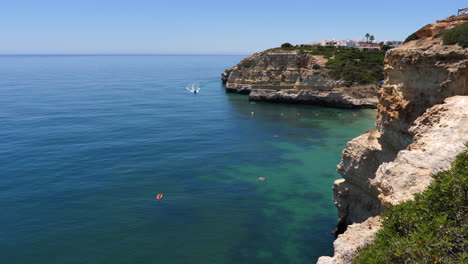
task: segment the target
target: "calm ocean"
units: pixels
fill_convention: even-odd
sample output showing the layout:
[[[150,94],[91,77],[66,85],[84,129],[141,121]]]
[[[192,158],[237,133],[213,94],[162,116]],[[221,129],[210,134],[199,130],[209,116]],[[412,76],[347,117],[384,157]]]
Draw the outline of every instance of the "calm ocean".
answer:
[[[339,176],[335,170],[340,158],[340,153],[348,140],[373,127],[375,110],[342,110],[309,106],[260,103],[250,104],[246,96],[226,94],[219,77],[223,70],[239,62],[243,56],[0,56],[0,263],[16,264],[117,263],[211,264],[252,263],[314,263],[318,256],[332,254],[333,230],[337,221],[337,213],[332,201],[332,184]],[[199,95],[188,93],[184,88],[195,83],[202,87]],[[157,193],[165,194],[162,200],[154,199]]]

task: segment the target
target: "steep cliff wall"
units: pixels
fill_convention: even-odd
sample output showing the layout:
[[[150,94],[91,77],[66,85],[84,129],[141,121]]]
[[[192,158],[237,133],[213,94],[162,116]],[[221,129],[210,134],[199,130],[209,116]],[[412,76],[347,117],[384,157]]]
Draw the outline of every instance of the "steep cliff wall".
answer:
[[[404,148],[411,142],[411,137],[408,132],[409,127],[415,119],[421,115],[425,110],[433,105],[442,103],[445,98],[456,95],[466,95],[468,84],[468,64],[466,60],[468,50],[458,45],[441,46],[441,35],[445,30],[441,30],[436,23],[433,27],[440,30],[434,32],[434,36],[410,42],[399,48],[389,50],[385,60],[385,70],[386,78],[379,100],[377,123],[385,142],[391,142],[397,150]]]
[[[307,52],[294,50],[288,51],[278,49],[266,51],[254,54],[245,58],[237,65],[226,70],[222,75],[222,79],[226,84],[226,90],[233,92],[248,92],[252,89],[256,88],[295,89],[323,89],[344,86],[344,81],[337,81],[325,76],[323,69],[328,59],[320,55],[312,55]],[[312,65],[319,65],[321,69],[314,69]]]
[[[224,71],[221,78],[225,84],[227,92],[250,94],[249,99],[255,101],[264,101],[280,103],[292,103],[313,104],[332,107],[353,108],[376,108],[377,102],[377,85],[365,85],[346,87],[344,80],[335,80],[329,77],[325,65],[328,59],[321,55],[312,55],[309,51],[272,49],[246,57],[237,65]]]
[[[468,20],[468,15],[449,20],[439,21],[416,32],[417,39],[387,52],[385,60],[385,82],[380,92],[378,105],[377,130],[367,132],[349,142],[343,153],[343,160],[337,167],[344,179],[336,181],[334,187],[335,203],[339,212],[341,230],[345,230],[345,225],[354,224],[335,241],[335,257],[321,257],[318,263],[343,263],[350,250],[355,250],[364,243],[370,241],[379,228],[378,216],[387,206],[395,205],[412,198],[414,194],[422,191],[432,182],[431,174],[448,168],[456,155],[465,149],[463,145],[468,139],[468,49],[457,45],[442,45],[442,36],[448,30]],[[366,232],[365,239],[361,239],[358,231],[367,226],[372,232]],[[353,240],[352,244],[345,242]]]
[[[432,181],[432,174],[449,168],[455,157],[465,149],[463,143],[468,141],[468,96],[455,96],[446,99],[445,103],[433,106],[417,119],[409,129],[413,139],[412,143],[404,150],[400,151],[392,161],[382,163],[373,174],[369,174],[372,178],[366,180],[359,172],[365,174],[374,170],[379,159],[386,150],[377,144],[378,131],[368,132],[350,142],[344,152],[351,153],[347,157],[348,161],[344,161],[340,164],[341,170],[352,171],[351,174],[344,173],[346,180],[336,180],[334,188],[335,199],[341,218],[352,223],[344,233],[340,235],[334,243],[335,251],[334,257],[320,257],[318,264],[337,264],[346,263],[354,251],[358,248],[372,241],[376,233],[380,228],[380,214],[386,206],[395,205],[412,198],[414,194],[423,191]],[[366,164],[370,165],[367,170]]]

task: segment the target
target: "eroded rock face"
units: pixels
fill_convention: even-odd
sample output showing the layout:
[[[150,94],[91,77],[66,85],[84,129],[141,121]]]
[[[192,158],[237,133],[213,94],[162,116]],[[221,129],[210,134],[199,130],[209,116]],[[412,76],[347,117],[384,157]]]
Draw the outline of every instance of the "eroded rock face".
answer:
[[[346,178],[335,181],[334,190],[334,200],[339,212],[340,219],[345,219],[347,223],[363,223],[350,225],[344,233],[338,236],[334,244],[335,250],[334,257],[321,257],[318,263],[348,263],[343,261],[350,255],[341,252],[354,252],[358,248],[371,241],[380,227],[380,222],[373,221],[388,206],[395,205],[413,198],[415,194],[421,192],[428,187],[432,180],[431,175],[440,171],[449,169],[456,155],[467,150],[463,143],[468,142],[468,96],[454,96],[446,99],[444,104],[436,105],[428,110],[414,122],[413,126],[409,128],[409,132],[412,136],[412,143],[404,150],[398,152],[395,158],[393,153],[387,155],[386,148],[379,144],[379,131],[369,131],[348,143],[347,147],[343,152],[343,160],[338,167],[340,172]],[[362,226],[370,228],[364,232]],[[390,162],[382,162],[388,159],[392,159]]]
[[[419,34],[423,38],[405,44],[399,47],[388,51],[385,60],[385,82],[380,92],[378,107],[377,126],[377,131],[365,134],[349,142],[343,153],[343,158],[338,170],[346,181],[335,184],[335,202],[338,206],[340,218],[346,217],[348,223],[353,222],[359,222],[365,219],[364,208],[371,208],[367,216],[375,216],[380,205],[369,206],[370,201],[378,201],[384,205],[395,204],[399,203],[399,199],[388,201],[383,197],[392,190],[389,183],[379,176],[390,173],[391,162],[395,159],[404,159],[405,149],[414,142],[417,129],[409,130],[415,121],[429,108],[437,104],[443,103],[446,98],[456,95],[468,95],[468,50],[458,45],[452,45],[442,46],[441,41],[442,34],[451,28],[468,20],[468,15],[457,20],[443,21],[424,27]],[[418,166],[415,161],[404,166]],[[363,193],[369,196],[369,200],[363,199]],[[431,167],[427,170],[432,172],[435,167]],[[408,167],[400,170],[408,172]],[[395,181],[387,176],[389,182]],[[343,199],[343,194],[350,198]],[[425,157],[419,157],[421,161]],[[374,199],[379,196],[379,200]]]
[[[337,168],[339,173],[345,178],[336,180],[333,187],[334,195],[334,202],[338,210],[339,222],[342,224],[347,224],[363,222],[369,217],[379,215],[384,209],[378,198],[379,192],[376,187],[372,186],[368,180],[375,178],[375,173],[382,162],[391,160],[395,157],[396,153],[383,151],[379,141],[380,137],[380,133],[376,130],[370,130],[347,143],[346,149],[342,153],[342,160]]]
[[[423,191],[432,181],[432,174],[449,168],[456,155],[466,150],[464,143],[468,141],[468,49],[455,45],[443,46],[441,38],[444,32],[468,20],[468,16],[461,16],[427,26],[417,32],[418,39],[388,51],[385,60],[385,82],[380,92],[378,106],[377,131],[369,131],[349,142],[343,153],[342,162],[337,166],[344,179],[335,181],[334,190],[335,200],[341,220],[346,219],[346,223],[368,223],[368,217],[376,216],[386,208],[413,198],[415,194]],[[336,240],[341,241],[347,246],[335,244],[335,257],[320,258],[319,263],[343,263],[344,259],[339,248],[346,247],[355,248],[359,246],[351,240],[347,241],[340,238],[360,236],[359,231],[351,226]],[[370,232],[376,233],[378,225],[374,223],[376,228],[372,228]],[[372,237],[369,233],[365,237]]]
[[[323,71],[319,69],[313,69],[313,65],[318,65],[324,69],[327,59],[320,55],[312,55],[306,52],[297,51],[272,50],[254,54],[245,58],[237,65],[228,69],[222,73],[221,79],[225,82],[227,91],[245,93],[247,90],[260,87],[266,88],[283,89],[310,89],[331,88],[344,86],[344,81],[334,80],[323,75]]]
[[[384,163],[379,167],[376,173],[375,179],[371,180],[371,185],[375,186],[379,191],[379,200],[386,206],[396,205],[402,202],[413,198],[414,194],[421,192],[428,187],[432,180],[431,175],[440,171],[449,169],[457,154],[461,153],[465,148],[464,143],[468,141],[468,96],[457,96],[446,99],[444,104],[437,105],[427,110],[423,115],[416,119],[413,125],[409,130],[410,135],[412,135],[413,142],[404,150],[400,151],[397,156],[392,162]]]
[[[345,87],[345,81],[329,78],[324,64],[329,60],[320,55],[313,55],[305,51],[287,51],[279,49],[269,50],[246,57],[237,65],[224,71],[220,77],[225,84],[227,92],[250,94],[249,100],[285,103],[313,104],[330,107],[353,108],[376,108],[377,102],[377,85],[370,85]]]
[[[385,82],[382,88],[379,98],[377,125],[384,141],[391,143],[397,150],[404,149],[411,141],[411,135],[407,132],[410,126],[427,108],[443,102],[445,98],[457,95],[468,95],[468,50],[458,45],[441,45],[441,34],[464,21],[462,20],[457,22],[443,23],[448,28],[443,28],[437,23],[426,28],[433,28],[433,30],[426,30],[426,37],[429,33],[434,34],[419,40],[413,41],[387,52],[385,60]]]
[[[357,250],[362,247],[370,243],[374,240],[376,232],[381,228],[381,219],[378,215],[377,217],[369,217],[365,222],[351,225],[348,228],[348,232],[345,233],[339,236],[334,242],[335,255],[332,257],[320,257],[317,264],[351,264]]]

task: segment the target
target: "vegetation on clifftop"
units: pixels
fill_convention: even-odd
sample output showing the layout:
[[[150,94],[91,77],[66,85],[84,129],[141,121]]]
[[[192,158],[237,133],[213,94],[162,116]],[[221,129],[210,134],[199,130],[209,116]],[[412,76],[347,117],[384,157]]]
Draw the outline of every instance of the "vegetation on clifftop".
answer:
[[[451,29],[444,33],[442,37],[443,43],[443,45],[449,45],[458,44],[463,47],[468,47],[468,22],[459,25]],[[415,40],[419,39],[418,34],[418,32],[430,27],[431,27],[431,24],[428,24],[409,36],[405,39],[404,43]]]
[[[326,66],[329,70],[329,76],[335,79],[341,79],[345,81],[350,85],[355,83],[360,84],[376,83],[384,78],[383,69],[383,63],[385,52],[377,51],[360,51],[357,49],[352,48],[350,49],[341,49],[336,52],[334,58],[330,59],[326,64]]]
[[[428,24],[426,25],[410,35],[404,40],[404,43],[408,43],[407,42],[419,39],[418,35],[417,34],[418,31],[423,30],[423,29],[431,26],[431,24]]]
[[[407,42],[419,39],[416,33],[417,32],[413,33],[407,37],[404,41],[404,43],[408,43]]]
[[[383,227],[377,234],[375,242],[358,250],[354,264],[401,263],[468,263],[468,152],[458,155],[450,170],[437,173],[433,176],[434,181],[426,191],[416,195],[414,200],[406,202],[390,208],[382,215],[384,220]]]
[[[466,22],[453,28],[444,33],[443,38],[443,45],[449,45],[456,44],[456,43],[463,47],[468,47],[468,22]]]
[[[321,55],[328,59],[326,66],[329,76],[337,80],[340,79],[346,81],[348,85],[357,84],[363,84],[376,83],[384,78],[383,63],[385,55],[385,51],[361,51],[355,48],[339,48],[324,46],[292,46],[290,47],[283,47],[269,50],[267,51],[284,50],[294,50],[303,51],[313,55]],[[313,68],[316,69],[320,69],[319,64]]]
[[[333,55],[337,48],[325,46],[294,46],[290,44],[292,46],[286,45],[290,43],[283,43],[280,48],[274,48],[266,51],[284,50],[289,51],[305,51],[313,55],[321,55],[325,57],[325,58],[329,58],[333,56]]]

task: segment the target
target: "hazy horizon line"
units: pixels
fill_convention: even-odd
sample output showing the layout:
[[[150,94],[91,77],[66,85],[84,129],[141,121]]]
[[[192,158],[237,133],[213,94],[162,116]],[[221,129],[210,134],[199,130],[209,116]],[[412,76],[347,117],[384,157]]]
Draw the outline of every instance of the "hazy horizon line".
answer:
[[[245,56],[250,54],[245,54],[235,53],[237,54],[229,53],[224,54],[222,53],[205,53],[207,54],[201,53],[26,53],[4,54],[0,53],[0,56]]]

